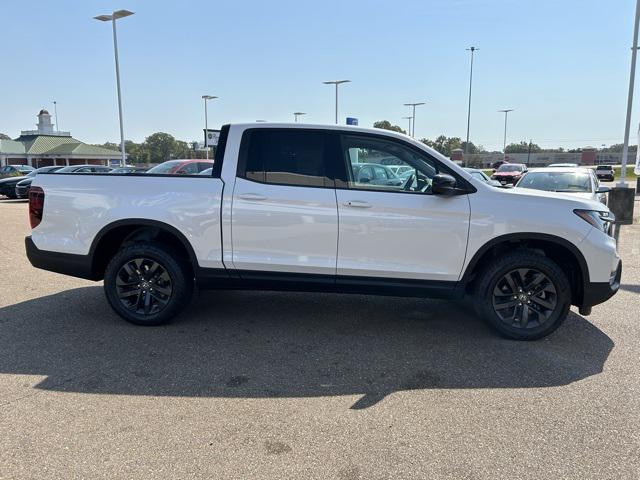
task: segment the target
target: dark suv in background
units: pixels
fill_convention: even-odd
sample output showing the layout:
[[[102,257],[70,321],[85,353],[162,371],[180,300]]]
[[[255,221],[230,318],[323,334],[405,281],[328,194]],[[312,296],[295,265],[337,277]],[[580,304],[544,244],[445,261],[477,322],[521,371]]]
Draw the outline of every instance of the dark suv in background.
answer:
[[[596,167],[596,173],[598,180],[610,181],[614,181],[614,173],[613,166],[609,165],[600,165]]]

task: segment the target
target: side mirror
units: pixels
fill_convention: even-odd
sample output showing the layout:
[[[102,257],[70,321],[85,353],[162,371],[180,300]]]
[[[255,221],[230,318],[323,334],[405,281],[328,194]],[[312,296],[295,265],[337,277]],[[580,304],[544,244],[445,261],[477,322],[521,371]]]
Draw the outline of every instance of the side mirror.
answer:
[[[432,180],[432,190],[433,194],[444,195],[452,195],[457,192],[456,185],[456,180],[453,176],[446,174],[436,174]]]
[[[601,186],[597,189],[596,193],[603,194],[603,193],[607,193],[611,191],[611,188],[606,186]]]
[[[359,183],[370,183],[371,181],[372,180],[368,177],[364,176],[359,179]]]

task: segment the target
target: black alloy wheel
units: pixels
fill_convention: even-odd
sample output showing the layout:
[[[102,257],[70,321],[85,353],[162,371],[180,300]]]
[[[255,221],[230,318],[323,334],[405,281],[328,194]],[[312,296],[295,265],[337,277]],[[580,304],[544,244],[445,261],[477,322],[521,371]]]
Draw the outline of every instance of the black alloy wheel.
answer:
[[[493,309],[502,322],[513,327],[528,329],[539,327],[550,318],[557,306],[557,292],[553,283],[544,273],[532,268],[520,268],[508,272],[496,283],[493,293]]]
[[[171,297],[173,289],[171,278],[166,270],[157,261],[142,257],[133,259],[125,263],[117,273],[116,282],[116,288],[118,297],[125,308],[139,315],[150,315],[158,313],[166,307]]]

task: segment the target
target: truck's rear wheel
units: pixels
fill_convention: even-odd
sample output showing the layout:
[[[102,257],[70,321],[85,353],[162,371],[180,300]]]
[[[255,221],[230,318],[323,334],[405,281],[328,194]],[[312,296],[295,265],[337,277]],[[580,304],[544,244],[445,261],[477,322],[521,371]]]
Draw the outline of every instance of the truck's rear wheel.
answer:
[[[547,257],[529,251],[523,250],[506,254],[485,268],[478,280],[475,303],[479,314],[491,325],[506,337],[519,340],[535,340],[550,334],[558,328],[567,316],[571,302],[571,290],[567,277],[557,264]]]
[[[190,300],[193,289],[193,282],[188,270],[180,261],[180,256],[167,247],[152,245],[148,243],[137,243],[119,250],[106,267],[104,281],[104,290],[111,307],[124,319],[137,325],[158,325],[167,323],[181,311]]]

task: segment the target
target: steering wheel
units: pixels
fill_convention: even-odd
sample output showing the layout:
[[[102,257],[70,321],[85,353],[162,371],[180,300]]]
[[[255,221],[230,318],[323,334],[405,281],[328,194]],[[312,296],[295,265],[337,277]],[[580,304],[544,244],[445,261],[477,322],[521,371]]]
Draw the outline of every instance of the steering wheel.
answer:
[[[403,190],[405,191],[409,191],[411,188],[415,179],[416,179],[416,175],[414,174],[410,174],[406,182],[403,186]]]

